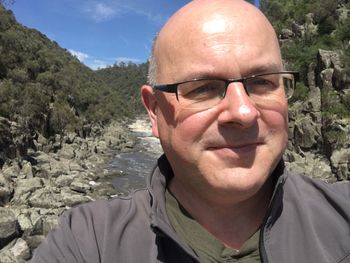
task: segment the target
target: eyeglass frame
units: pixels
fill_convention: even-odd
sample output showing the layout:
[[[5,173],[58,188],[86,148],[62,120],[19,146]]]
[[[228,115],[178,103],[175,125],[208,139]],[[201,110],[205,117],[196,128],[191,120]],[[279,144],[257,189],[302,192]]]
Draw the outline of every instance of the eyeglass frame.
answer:
[[[246,81],[252,78],[260,77],[268,75],[286,74],[290,74],[293,75],[294,81],[293,91],[294,91],[296,86],[296,82],[299,81],[299,72],[295,71],[282,71],[278,72],[272,72],[257,74],[251,75],[246,77],[231,79],[226,79],[210,77],[199,78],[195,78],[190,80],[183,81],[175,83],[169,84],[154,85],[152,89],[156,90],[169,93],[176,93],[177,102],[178,100],[179,102],[178,93],[178,85],[182,84],[196,81],[209,80],[215,80],[224,81],[226,85],[225,90],[223,97],[224,98],[225,98],[227,91],[228,87],[231,83],[235,83],[238,82],[242,83],[246,93],[249,97],[249,94],[245,85],[245,81]]]

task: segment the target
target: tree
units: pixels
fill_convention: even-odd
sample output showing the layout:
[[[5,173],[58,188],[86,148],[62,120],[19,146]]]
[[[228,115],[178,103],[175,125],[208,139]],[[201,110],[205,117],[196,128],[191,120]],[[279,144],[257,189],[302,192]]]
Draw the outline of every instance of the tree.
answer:
[[[15,0],[0,0],[0,4],[2,4],[4,6],[9,6],[14,4],[15,2]]]

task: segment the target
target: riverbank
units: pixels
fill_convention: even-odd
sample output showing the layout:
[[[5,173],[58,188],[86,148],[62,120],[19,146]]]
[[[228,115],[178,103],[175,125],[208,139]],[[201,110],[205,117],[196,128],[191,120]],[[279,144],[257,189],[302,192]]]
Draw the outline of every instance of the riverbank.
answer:
[[[119,175],[112,178],[111,182],[118,192],[124,193],[126,195],[136,189],[142,188],[146,186],[146,178],[152,171],[159,157],[163,152],[158,139],[152,135],[150,123],[147,116],[141,116],[129,125],[130,132],[135,139],[134,147],[128,151],[118,152],[113,158],[107,169],[119,173]]]
[[[135,138],[129,134],[128,123],[113,123],[106,127],[95,125],[91,126],[88,135],[84,138],[75,133],[68,133],[63,136],[57,136],[49,141],[39,135],[34,141],[35,150],[29,149],[25,157],[7,160],[0,172],[0,262],[24,262],[30,258],[34,249],[42,242],[47,234],[57,223],[57,219],[62,212],[76,205],[102,198],[107,199],[120,194],[106,177],[114,175],[105,168],[115,153],[127,151],[134,146]]]

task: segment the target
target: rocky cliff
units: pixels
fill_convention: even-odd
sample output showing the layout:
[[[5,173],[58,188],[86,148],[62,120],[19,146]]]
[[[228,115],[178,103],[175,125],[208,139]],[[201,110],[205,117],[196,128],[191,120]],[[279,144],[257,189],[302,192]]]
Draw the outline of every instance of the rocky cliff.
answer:
[[[289,117],[290,121],[289,130],[290,137],[288,149],[284,157],[290,170],[313,177],[317,177],[325,180],[331,182],[342,180],[350,180],[350,76],[344,64],[344,53],[349,47],[349,42],[344,46],[345,50],[330,50],[318,49],[317,54],[309,63],[308,69],[306,75],[305,85],[307,89],[306,96],[291,103],[290,108]],[[315,37],[318,33],[318,25],[314,23],[313,14],[307,14],[305,20],[305,24],[300,25],[293,23],[292,29],[285,29],[281,31],[280,39],[282,47],[288,45],[295,40],[302,41],[306,38]],[[343,5],[339,5],[334,15],[339,23],[349,17],[350,10],[346,9]]]

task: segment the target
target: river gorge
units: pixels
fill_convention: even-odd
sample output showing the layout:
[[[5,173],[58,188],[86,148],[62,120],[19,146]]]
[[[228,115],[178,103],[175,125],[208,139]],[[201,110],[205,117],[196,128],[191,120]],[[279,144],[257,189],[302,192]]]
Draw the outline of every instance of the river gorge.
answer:
[[[150,124],[146,117],[141,117],[129,125],[131,136],[135,138],[134,147],[115,153],[110,163],[108,163],[106,168],[110,174],[117,174],[117,176],[113,176],[111,179],[113,185],[118,192],[125,194],[135,189],[141,188],[145,186],[145,177],[149,174],[156,163],[157,158],[163,153],[158,139],[152,136]]]

